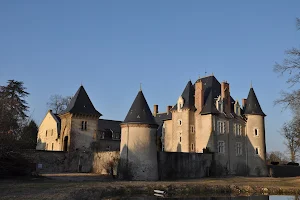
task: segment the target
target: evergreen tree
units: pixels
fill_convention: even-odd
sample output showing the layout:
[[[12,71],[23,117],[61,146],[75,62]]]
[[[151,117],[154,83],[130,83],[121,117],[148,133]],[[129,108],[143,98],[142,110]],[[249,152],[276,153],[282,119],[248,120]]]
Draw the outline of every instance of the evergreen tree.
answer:
[[[35,121],[31,120],[28,125],[27,125],[23,128],[22,135],[20,141],[21,148],[28,149],[35,149],[36,147],[37,141],[38,127]]]
[[[0,111],[1,111],[0,116],[0,133],[12,133],[16,136],[20,136],[19,135],[21,131],[20,129],[22,126],[22,124],[27,117],[26,113],[28,109],[27,103],[25,99],[29,94],[30,93],[26,92],[26,87],[24,87],[23,82],[12,80],[8,80],[7,85],[8,86],[0,86],[0,106],[1,104]]]

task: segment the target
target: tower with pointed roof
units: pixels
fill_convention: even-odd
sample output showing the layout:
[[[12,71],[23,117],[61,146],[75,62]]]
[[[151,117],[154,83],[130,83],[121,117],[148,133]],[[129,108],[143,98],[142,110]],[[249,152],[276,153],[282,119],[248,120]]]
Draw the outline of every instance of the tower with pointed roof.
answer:
[[[125,170],[131,172],[132,178],[134,180],[148,180],[153,181],[158,180],[157,148],[156,141],[156,131],[158,126],[155,121],[147,102],[141,89],[137,95],[125,119],[121,125],[120,163],[120,166]]]
[[[82,85],[81,85],[74,96],[72,98],[67,108],[63,112],[58,115],[61,120],[61,131],[60,136],[62,147],[61,145],[61,150],[66,151],[84,150],[90,148],[91,143],[95,140],[96,136],[96,132],[98,128],[98,119],[102,114],[97,111],[91,101],[86,91]]]
[[[246,129],[247,135],[247,153],[248,157],[247,158],[248,166],[250,166],[250,174],[253,175],[260,174],[263,176],[267,175],[266,158],[266,152],[265,129],[265,123],[264,119],[266,115],[262,110],[256,95],[253,88],[251,83],[251,85],[244,110],[244,114],[247,119]]]

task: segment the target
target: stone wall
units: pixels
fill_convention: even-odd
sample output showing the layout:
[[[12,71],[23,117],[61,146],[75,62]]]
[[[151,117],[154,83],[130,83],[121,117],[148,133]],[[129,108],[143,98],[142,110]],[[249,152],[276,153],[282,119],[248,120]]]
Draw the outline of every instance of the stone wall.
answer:
[[[188,153],[168,152],[158,152],[158,158],[159,168],[158,168],[160,180],[175,179],[184,178],[199,178],[207,176],[209,173],[209,169],[211,165],[213,158],[213,154],[199,153]]]
[[[114,159],[118,160],[119,156],[119,151],[109,151],[95,152],[87,151],[68,153],[70,152],[54,151],[48,151],[31,150],[23,153],[28,157],[31,158],[32,162],[37,165],[37,171],[40,173],[51,173],[74,172],[79,172],[79,170],[82,172],[91,172],[103,174],[107,174],[107,164]]]

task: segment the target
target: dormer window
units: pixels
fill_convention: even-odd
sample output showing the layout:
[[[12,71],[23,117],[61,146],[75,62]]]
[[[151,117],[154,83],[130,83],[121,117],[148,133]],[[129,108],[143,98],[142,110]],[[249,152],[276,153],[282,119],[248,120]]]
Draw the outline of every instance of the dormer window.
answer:
[[[240,115],[240,106],[238,101],[236,99],[234,106],[234,112],[236,115]]]
[[[217,99],[216,104],[217,109],[221,112],[223,112],[223,99],[222,101],[221,97],[220,95]]]
[[[177,103],[177,108],[178,112],[181,112],[183,107],[184,101],[184,99],[180,96]]]

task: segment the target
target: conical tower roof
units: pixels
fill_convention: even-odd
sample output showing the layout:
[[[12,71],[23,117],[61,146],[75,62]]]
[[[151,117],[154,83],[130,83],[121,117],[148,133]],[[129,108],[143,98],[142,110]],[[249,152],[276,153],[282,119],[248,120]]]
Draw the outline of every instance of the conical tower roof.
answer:
[[[195,89],[191,81],[189,81],[186,86],[183,92],[182,92],[181,96],[184,100],[184,103],[182,108],[188,108],[194,111],[196,109],[195,106],[195,101],[194,97],[195,93]],[[177,108],[177,103],[172,109],[172,110],[176,110]]]
[[[71,113],[78,114],[97,115],[99,117],[103,115],[97,111],[93,105],[86,91],[82,85],[79,88],[76,93],[71,100],[67,108],[61,113],[59,114]]]
[[[246,107],[244,113],[245,114],[259,115],[266,116],[262,110],[257,98],[256,94],[255,93],[253,88],[251,87],[248,95],[246,103]]]
[[[123,123],[134,123],[145,124],[156,125],[156,123],[151,111],[146,100],[142,91],[140,90],[137,95],[126,117]]]

